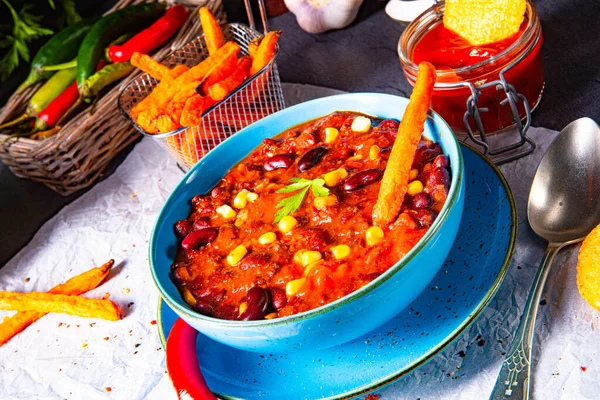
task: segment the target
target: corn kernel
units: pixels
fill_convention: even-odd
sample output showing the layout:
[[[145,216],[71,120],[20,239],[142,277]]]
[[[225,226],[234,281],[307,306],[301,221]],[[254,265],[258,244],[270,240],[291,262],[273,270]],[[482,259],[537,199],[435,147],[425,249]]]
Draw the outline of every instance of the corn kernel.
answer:
[[[329,127],[325,129],[325,144],[329,144],[335,141],[339,135],[339,130],[335,128],[331,127]]]
[[[222,205],[216,209],[216,212],[226,219],[231,219],[235,218],[237,214],[236,213],[229,205]]]
[[[270,313],[264,316],[264,319],[272,319],[277,317],[277,313],[273,312],[274,313]]]
[[[184,288],[183,291],[182,295],[185,302],[191,306],[193,306],[196,304],[196,300],[189,290],[186,288]]]
[[[324,208],[326,206],[332,206],[336,204],[337,204],[337,197],[334,195],[327,195],[329,196],[321,197],[315,197],[313,201],[313,204],[315,208],[320,209]]]
[[[331,187],[335,186],[348,176],[348,172],[343,168],[339,168],[339,169],[334,170],[324,174],[323,177],[326,186]]]
[[[412,169],[409,174],[409,181],[411,181],[417,178],[419,171],[416,169]]]
[[[347,245],[343,244],[332,247],[331,249],[330,249],[333,255],[336,260],[339,260],[347,258],[350,254],[350,247]]]
[[[359,133],[364,133],[368,132],[371,128],[371,121],[369,118],[362,116],[357,116],[353,121],[351,127],[352,130]]]
[[[291,231],[298,223],[298,222],[294,217],[287,215],[289,216],[285,216],[279,221],[278,226],[280,231],[284,233],[287,233]]]
[[[305,267],[323,258],[320,252],[316,251],[309,250],[304,252],[301,255],[301,264]]]
[[[235,208],[241,209],[245,207],[247,203],[247,196],[248,192],[246,189],[242,189],[236,196],[233,201],[233,204]]]
[[[299,265],[302,264],[302,254],[309,250],[304,249],[300,249],[302,250],[299,250],[294,254],[293,259],[294,263],[299,264]]]
[[[226,260],[229,265],[234,266],[238,264],[243,258],[247,253],[247,248],[243,245],[239,245],[230,252]]]
[[[370,246],[374,246],[378,244],[382,241],[384,237],[384,233],[382,229],[376,226],[375,226],[368,228],[365,235],[367,245]]]
[[[411,181],[408,185],[407,193],[412,196],[414,196],[422,192],[424,188],[422,182],[418,180]]]
[[[375,145],[372,145],[369,150],[369,158],[372,160],[379,158],[381,150],[379,146]]]
[[[303,272],[303,276],[305,277],[309,275],[312,270],[321,263],[321,259],[317,261],[312,263],[306,266]]]
[[[286,292],[287,296],[293,296],[297,293],[298,293],[301,288],[304,284],[306,280],[305,278],[300,278],[295,280],[289,281],[286,285]]]
[[[247,201],[254,203],[258,198],[258,194],[257,194],[253,192],[247,192],[246,197]]]
[[[239,313],[238,315],[240,316],[247,310],[248,306],[247,302],[242,302],[239,307]]]
[[[275,233],[273,232],[267,232],[260,236],[258,240],[261,245],[265,245],[270,244],[276,241],[277,237]]]

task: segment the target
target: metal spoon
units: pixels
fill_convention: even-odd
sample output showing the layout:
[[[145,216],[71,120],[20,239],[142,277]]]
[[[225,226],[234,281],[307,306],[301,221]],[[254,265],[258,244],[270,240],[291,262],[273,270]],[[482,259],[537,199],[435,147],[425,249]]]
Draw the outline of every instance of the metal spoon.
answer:
[[[532,345],[536,314],[548,273],[554,257],[560,249],[568,245],[580,242],[600,221],[600,127],[590,118],[582,118],[568,124],[551,144],[539,165],[533,180],[530,192],[527,211],[529,223],[536,234],[547,240],[548,245],[533,284],[512,345],[503,364],[490,399],[529,399]]]

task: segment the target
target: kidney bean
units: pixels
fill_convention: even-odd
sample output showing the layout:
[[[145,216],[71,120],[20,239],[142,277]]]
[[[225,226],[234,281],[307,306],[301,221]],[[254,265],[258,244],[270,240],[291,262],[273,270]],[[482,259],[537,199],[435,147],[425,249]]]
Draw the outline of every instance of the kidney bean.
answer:
[[[214,306],[210,302],[203,300],[199,299],[201,300],[197,300],[196,304],[192,307],[193,310],[201,314],[208,316],[213,316],[214,314]]]
[[[425,209],[419,209],[414,212],[414,217],[419,224],[422,228],[426,228],[430,227],[433,223],[436,217],[436,214],[429,210]]]
[[[380,180],[382,176],[382,172],[378,169],[369,169],[358,172],[346,180],[343,186],[343,188],[346,192],[350,192],[358,190],[368,185],[376,182]]]
[[[254,287],[249,289],[246,296],[247,308],[245,312],[240,316],[240,320],[246,321],[262,319],[266,313],[268,309],[268,296],[266,290],[259,287]]]
[[[179,239],[183,239],[187,236],[193,231],[193,227],[191,221],[187,220],[181,220],[176,222],[174,226],[174,230],[176,235]]]
[[[440,185],[449,186],[450,182],[450,176],[448,170],[444,168],[434,168],[430,173],[427,179],[427,186],[431,186]]]
[[[437,155],[433,162],[433,166],[436,168],[447,168],[448,166],[448,161],[446,156],[444,155]]]
[[[298,169],[300,172],[304,172],[310,169],[316,165],[321,159],[327,150],[327,148],[323,146],[317,146],[305,152],[300,158],[298,162]]]
[[[278,311],[285,307],[287,303],[287,298],[286,294],[284,290],[280,288],[270,288],[269,291],[272,306],[275,311]]]
[[[193,226],[194,230],[198,230],[210,227],[210,222],[209,224],[210,219],[207,217],[200,217],[194,221]]]
[[[215,240],[219,231],[215,228],[202,228],[204,229],[197,230],[190,233],[184,238],[181,245],[185,250],[189,250],[196,249]]]
[[[282,168],[286,169],[290,167],[293,163],[296,155],[290,154],[279,154],[269,158],[265,160],[263,167],[266,171],[272,171],[276,169]]]
[[[236,307],[232,305],[221,305],[216,308],[213,313],[215,318],[223,319],[228,320],[236,320],[238,316],[238,312]]]
[[[377,126],[378,129],[397,129],[399,126],[399,122],[393,119],[388,119],[381,121]]]
[[[412,207],[416,209],[425,209],[430,208],[433,202],[431,197],[428,193],[422,192],[415,195],[412,200]]]

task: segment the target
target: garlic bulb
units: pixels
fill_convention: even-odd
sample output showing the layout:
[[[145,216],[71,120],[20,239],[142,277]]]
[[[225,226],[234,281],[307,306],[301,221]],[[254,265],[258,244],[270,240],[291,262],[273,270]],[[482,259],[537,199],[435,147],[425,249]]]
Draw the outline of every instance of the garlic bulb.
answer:
[[[298,23],[303,30],[310,33],[321,33],[331,29],[340,29],[346,27],[355,19],[363,0],[284,0],[286,6],[296,17]]]

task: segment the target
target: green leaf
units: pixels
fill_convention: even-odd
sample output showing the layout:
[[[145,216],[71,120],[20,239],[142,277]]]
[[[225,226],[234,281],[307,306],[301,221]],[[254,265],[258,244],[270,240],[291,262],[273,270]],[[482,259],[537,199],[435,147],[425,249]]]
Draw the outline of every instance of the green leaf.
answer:
[[[325,182],[324,180],[319,178],[312,181],[312,191],[314,196],[317,197],[323,197],[328,196],[330,192],[329,189],[324,187]]]
[[[274,223],[279,222],[283,217],[292,213],[299,209],[307,192],[308,192],[309,186],[307,186],[297,193],[287,198],[281,199],[277,205],[278,210],[275,216]]]
[[[33,15],[29,12],[34,6],[30,4],[25,4],[18,13],[7,0],[1,0],[1,4],[3,4],[9,9],[13,22],[12,31],[12,35],[4,35],[4,37],[0,42],[0,47],[9,49],[0,61],[0,81],[5,81],[12,72],[19,64],[19,58],[28,62],[30,57],[29,54],[28,43],[33,40],[45,35],[51,35],[53,31],[42,27],[39,23],[42,17]]]
[[[288,193],[292,192],[311,186],[311,182],[309,181],[307,182],[300,182],[294,183],[278,190],[275,192],[280,193]]]
[[[66,18],[67,25],[71,25],[78,22],[82,20],[82,18],[76,10],[76,5],[74,0],[61,0],[62,7]]]

